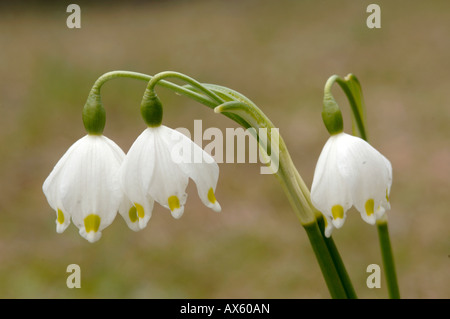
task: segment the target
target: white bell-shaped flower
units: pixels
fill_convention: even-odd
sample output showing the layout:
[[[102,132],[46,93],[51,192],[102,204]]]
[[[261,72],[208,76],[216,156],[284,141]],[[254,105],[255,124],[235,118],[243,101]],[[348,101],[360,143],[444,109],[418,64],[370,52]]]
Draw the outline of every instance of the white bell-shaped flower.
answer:
[[[342,132],[330,136],[321,153],[316,167],[311,190],[311,198],[313,205],[326,217],[326,226],[325,233],[328,238],[334,228],[340,228],[345,220],[347,210],[354,205],[360,213],[363,220],[370,224],[375,224],[376,220],[382,217],[386,210],[390,209],[389,197],[392,181],[392,167],[389,161],[380,153],[363,139]]]
[[[144,228],[151,217],[154,201],[169,209],[174,218],[180,218],[183,213],[187,195],[185,191],[190,177],[196,183],[199,196],[204,204],[215,211],[219,212],[221,208],[215,197],[214,193],[219,175],[219,167],[212,157],[186,136],[179,132],[163,125],[149,127],[143,131],[133,144],[127,154],[120,171],[120,179],[124,192],[134,205],[136,210],[136,214],[131,222],[135,227]]]
[[[61,233],[69,226],[70,218],[79,229],[79,233],[90,242],[94,242],[100,239],[102,230],[111,224],[120,209],[121,215],[126,215],[132,206],[131,202],[126,198],[120,186],[118,178],[118,172],[125,155],[119,146],[103,135],[86,135],[71,146],[58,162],[43,184],[43,191],[50,205],[57,212],[56,225],[57,233]]]

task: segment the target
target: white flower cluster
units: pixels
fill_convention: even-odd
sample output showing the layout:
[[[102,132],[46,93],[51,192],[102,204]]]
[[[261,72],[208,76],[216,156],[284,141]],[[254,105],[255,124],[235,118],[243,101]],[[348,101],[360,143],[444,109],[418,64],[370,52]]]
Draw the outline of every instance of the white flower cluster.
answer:
[[[73,144],[58,162],[43,184],[43,191],[50,205],[56,212],[56,232],[62,233],[72,221],[79,229],[79,233],[91,243],[100,239],[102,230],[111,224],[119,212],[132,230],[136,231],[145,228],[151,216],[155,201],[170,210],[174,218],[182,217],[187,196],[185,191],[190,177],[196,183],[199,196],[203,203],[218,213],[222,209],[214,196],[220,169],[214,159],[191,140],[176,130],[161,125],[157,127],[148,127],[135,141],[127,154],[113,141],[102,135],[86,135]],[[201,153],[203,161],[176,160],[179,149],[189,149],[197,154]]]

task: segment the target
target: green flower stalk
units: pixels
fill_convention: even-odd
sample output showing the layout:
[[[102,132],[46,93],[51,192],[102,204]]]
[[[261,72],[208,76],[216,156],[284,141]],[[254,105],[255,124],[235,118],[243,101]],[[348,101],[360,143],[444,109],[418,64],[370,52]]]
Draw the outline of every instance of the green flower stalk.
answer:
[[[367,143],[367,138],[361,86],[355,75],[350,74],[343,79],[335,75],[329,78],[325,86],[322,116],[330,137],[323,149],[317,164],[311,191],[313,205],[324,215],[326,223],[325,235],[329,236],[334,228],[340,228],[344,223],[347,211],[353,204],[360,213],[363,220],[370,224],[377,225],[380,244],[389,295],[392,299],[400,297],[391,245],[388,231],[386,211],[390,209],[389,197],[392,181],[392,167],[389,161],[380,153]],[[354,134],[361,137],[349,135],[343,132],[343,124],[341,112],[331,92],[331,87],[336,81],[346,94],[350,104],[352,112]]]

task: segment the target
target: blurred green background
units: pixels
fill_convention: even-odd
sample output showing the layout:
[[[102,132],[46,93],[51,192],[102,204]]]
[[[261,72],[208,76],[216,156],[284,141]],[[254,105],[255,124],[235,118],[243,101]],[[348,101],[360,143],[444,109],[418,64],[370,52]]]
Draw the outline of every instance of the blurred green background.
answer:
[[[81,237],[73,224],[62,235],[55,232],[55,213],[49,206],[42,192],[42,183],[68,147],[85,134],[81,120],[81,111],[93,82],[103,73],[114,70],[126,70],[154,74],[167,69],[182,72],[202,82],[215,83],[235,89],[252,99],[278,126],[304,182],[311,184],[316,161],[327,138],[320,116],[323,87],[329,75],[355,73],[362,85],[367,108],[368,130],[371,143],[392,161],[394,175],[389,223],[402,298],[450,298],[449,180],[450,176],[449,119],[450,1],[376,1],[381,7],[381,29],[368,29],[366,7],[374,1],[163,1],[119,3],[103,1],[94,5],[76,1],[81,7],[81,29],[68,29],[66,23],[68,2],[46,6],[39,3],[0,7],[0,298],[330,298],[306,235],[273,175],[259,175],[260,164],[222,164],[216,195],[223,208],[219,215],[201,204],[192,181],[188,188],[189,196],[184,215],[180,220],[173,219],[167,210],[156,204],[148,228],[136,233],[129,230],[120,215],[104,232],[100,242],[91,244]],[[344,227],[332,233],[360,298],[386,298],[387,294],[383,276],[381,289],[368,289],[366,267],[371,263],[381,264],[376,228],[363,222],[356,211],[351,209]],[[126,151],[145,127],[139,113],[139,105],[146,83],[130,79],[117,79],[106,84],[101,91],[107,114],[105,135],[114,140]],[[164,125],[192,128],[194,119],[203,119],[203,127],[237,127],[235,123],[203,106],[159,87],[165,108]],[[78,264],[81,268],[81,289],[69,289],[66,285],[68,264]],[[346,131],[350,131],[350,119],[344,95],[336,88],[335,94],[345,112]]]

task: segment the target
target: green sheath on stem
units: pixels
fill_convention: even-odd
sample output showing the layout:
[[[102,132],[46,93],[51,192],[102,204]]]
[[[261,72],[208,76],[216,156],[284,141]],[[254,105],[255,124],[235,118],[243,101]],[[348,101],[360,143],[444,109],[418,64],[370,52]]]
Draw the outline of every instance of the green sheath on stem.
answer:
[[[161,101],[153,91],[146,90],[143,97],[141,104],[141,114],[144,120],[149,127],[156,127],[160,126],[162,121],[163,109]]]
[[[86,103],[83,109],[82,116],[83,123],[88,134],[93,135],[101,135],[104,129],[106,121],[106,113],[104,108],[102,104],[100,93],[96,90],[92,90],[89,95]]]

